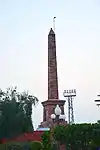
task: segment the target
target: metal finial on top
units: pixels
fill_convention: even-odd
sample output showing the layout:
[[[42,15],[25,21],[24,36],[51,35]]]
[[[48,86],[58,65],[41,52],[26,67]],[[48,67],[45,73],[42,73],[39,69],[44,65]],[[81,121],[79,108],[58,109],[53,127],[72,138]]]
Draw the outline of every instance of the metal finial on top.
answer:
[[[53,29],[55,32],[55,21],[56,17],[53,17]]]

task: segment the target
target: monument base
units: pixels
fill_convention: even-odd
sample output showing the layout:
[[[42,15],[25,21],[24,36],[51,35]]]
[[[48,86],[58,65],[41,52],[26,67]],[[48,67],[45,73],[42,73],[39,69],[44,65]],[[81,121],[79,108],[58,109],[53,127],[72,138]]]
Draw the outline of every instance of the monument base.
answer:
[[[55,121],[54,123],[52,119],[49,120],[44,122],[41,122],[40,126],[39,124],[39,128],[51,128],[49,129],[56,127],[58,125]],[[59,125],[65,125],[63,126],[67,125],[67,121],[63,120],[59,120]]]
[[[61,115],[64,115],[64,105],[66,101],[65,100],[53,99],[49,99],[49,100],[42,102],[43,108],[43,122],[40,123],[42,124],[38,127],[45,128],[50,128],[57,125],[55,121],[55,124],[51,118],[51,114],[54,114],[54,112],[56,105],[60,105],[59,106],[61,109]],[[60,118],[59,123],[61,125],[65,125],[68,123],[64,120],[61,120]]]

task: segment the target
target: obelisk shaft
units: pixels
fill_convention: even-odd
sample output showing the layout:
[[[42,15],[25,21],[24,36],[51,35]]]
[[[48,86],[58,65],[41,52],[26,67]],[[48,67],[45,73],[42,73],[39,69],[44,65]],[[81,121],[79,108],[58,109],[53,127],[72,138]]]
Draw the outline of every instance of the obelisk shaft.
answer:
[[[56,43],[55,34],[53,30],[51,29],[48,36],[48,100],[42,102],[44,114],[43,112],[43,121],[40,126],[40,127],[45,128],[43,127],[48,128],[52,128],[52,126],[54,126],[52,121],[51,118],[51,114],[52,114],[56,113],[54,112],[56,105],[60,105],[59,106],[61,109],[61,114],[64,114],[64,108],[65,100],[59,100],[58,91],[58,84],[57,69],[56,47]],[[62,124],[62,119],[61,122]]]
[[[48,36],[48,100],[53,99],[59,99],[58,90],[58,83],[57,70],[57,66],[56,51],[56,40],[54,31],[51,29]]]

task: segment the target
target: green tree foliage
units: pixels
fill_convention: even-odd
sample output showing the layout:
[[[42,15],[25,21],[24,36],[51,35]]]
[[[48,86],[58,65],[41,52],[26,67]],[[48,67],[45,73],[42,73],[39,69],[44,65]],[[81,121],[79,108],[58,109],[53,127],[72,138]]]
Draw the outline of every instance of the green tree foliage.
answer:
[[[13,142],[9,143],[11,142],[4,144],[0,144],[0,150],[24,150],[25,145],[24,147],[25,144],[23,143],[11,143]],[[29,146],[28,145],[28,147],[29,147]],[[28,149],[27,148],[27,150],[28,150]]]
[[[30,150],[30,143],[26,142],[27,143],[20,142],[22,143],[16,142],[7,142],[9,143],[1,144],[0,145],[0,150]]]
[[[41,142],[37,141],[33,141],[35,142],[31,142],[30,145],[30,150],[43,150],[43,146]]]
[[[54,130],[53,135],[55,140],[60,141],[61,144],[65,143],[66,139],[65,128],[64,126],[57,126]]]
[[[52,150],[52,146],[51,139],[52,137],[50,136],[52,136],[50,131],[45,131],[41,138],[42,138],[43,148],[43,150]]]
[[[28,94],[28,92],[19,93],[18,94],[17,89],[16,87],[14,88],[8,88],[6,92],[0,90],[0,139],[5,138],[11,138],[19,135],[26,132],[31,132],[33,129],[31,117],[32,113],[32,105],[35,105],[38,101],[38,99],[37,98],[33,96]]]
[[[90,150],[95,149],[99,147],[100,147],[100,123],[97,123],[93,124],[75,124],[63,126],[57,126],[54,130],[54,134],[53,132],[54,139],[60,142],[60,144],[65,144],[67,149],[76,150]]]

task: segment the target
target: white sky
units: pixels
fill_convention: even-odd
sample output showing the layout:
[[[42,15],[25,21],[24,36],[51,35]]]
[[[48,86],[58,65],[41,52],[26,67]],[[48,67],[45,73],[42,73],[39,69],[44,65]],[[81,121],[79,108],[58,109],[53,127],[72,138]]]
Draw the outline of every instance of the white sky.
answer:
[[[48,56],[47,55],[48,50],[47,47],[48,39],[47,39],[49,30],[53,25],[52,20],[53,16],[56,16],[56,28],[57,50],[58,71],[59,83],[59,91],[60,99],[64,99],[62,94],[64,89],[76,88],[77,92],[77,96],[74,102],[74,106],[75,122],[92,122],[97,121],[100,117],[100,108],[96,107],[94,103],[94,99],[96,98],[96,94],[100,91],[100,32],[100,0],[83,0],[85,1],[77,0],[54,0],[49,1],[45,0],[27,0],[5,0],[0,2],[0,71],[0,87],[4,89],[11,85],[13,86],[17,85],[19,90],[22,91],[26,89],[38,97],[40,101],[36,108],[33,111],[33,119],[35,127],[42,121],[42,110],[41,101],[47,100],[47,60]],[[67,108],[67,103],[65,107]],[[67,109],[65,111],[67,114]]]

